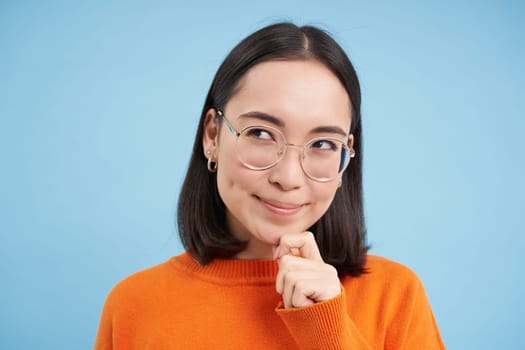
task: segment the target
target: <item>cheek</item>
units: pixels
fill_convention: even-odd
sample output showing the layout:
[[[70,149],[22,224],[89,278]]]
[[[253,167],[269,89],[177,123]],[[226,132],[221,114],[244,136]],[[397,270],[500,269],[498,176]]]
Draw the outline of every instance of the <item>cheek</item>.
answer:
[[[253,194],[260,183],[262,174],[245,168],[237,159],[234,154],[233,156],[223,158],[218,167],[217,174],[217,184],[219,192],[225,202],[230,202],[240,200],[247,195]]]
[[[241,164],[235,151],[235,144],[226,140],[221,139],[221,147],[219,148],[218,159],[217,182],[221,196],[237,197],[247,192],[252,192],[261,184],[265,176],[264,171],[254,171],[247,168]]]
[[[238,167],[232,164],[221,164],[218,169],[217,174],[217,183],[221,196],[225,195],[230,197],[233,196],[238,195],[237,191],[242,191],[247,190],[250,186],[250,177],[246,175],[244,171]]]
[[[220,146],[218,150],[217,159],[218,164],[217,177],[217,183],[219,188],[219,192],[224,191],[230,189],[236,185],[237,180],[239,180],[239,176],[241,175],[238,171],[238,163],[234,147],[234,145],[222,139],[220,141]]]
[[[323,184],[317,185],[312,189],[312,193],[313,193],[315,198],[313,198],[318,205],[318,209],[323,211],[323,214],[331,204],[335,196],[336,192],[338,188],[337,182],[332,185],[331,183],[327,184]]]
[[[312,187],[312,191],[320,201],[329,201],[331,202],[338,188],[338,182],[336,180],[326,183],[317,183]]]

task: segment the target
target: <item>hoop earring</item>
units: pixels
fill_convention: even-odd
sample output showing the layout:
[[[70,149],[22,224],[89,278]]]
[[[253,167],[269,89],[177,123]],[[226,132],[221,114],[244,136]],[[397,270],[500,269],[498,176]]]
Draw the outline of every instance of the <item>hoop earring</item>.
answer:
[[[210,156],[207,161],[207,170],[208,168],[209,172],[214,173],[217,171],[217,162],[212,162],[212,158],[214,158]]]

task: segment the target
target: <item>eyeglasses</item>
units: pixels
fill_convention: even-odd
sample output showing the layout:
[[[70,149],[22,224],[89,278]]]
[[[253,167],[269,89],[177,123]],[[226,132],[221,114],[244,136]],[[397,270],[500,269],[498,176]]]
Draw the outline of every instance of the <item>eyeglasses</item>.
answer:
[[[235,148],[239,161],[247,168],[253,170],[265,170],[274,166],[283,158],[288,147],[295,147],[301,150],[300,163],[305,174],[311,179],[318,182],[327,182],[334,179],[345,170],[351,158],[355,157],[355,151],[348,148],[347,144],[339,139],[327,137],[313,139],[303,145],[288,144],[282,132],[277,129],[269,126],[254,125],[246,127],[239,132],[231,124],[221,110],[217,110],[217,114],[225,123],[232,135],[237,137]]]

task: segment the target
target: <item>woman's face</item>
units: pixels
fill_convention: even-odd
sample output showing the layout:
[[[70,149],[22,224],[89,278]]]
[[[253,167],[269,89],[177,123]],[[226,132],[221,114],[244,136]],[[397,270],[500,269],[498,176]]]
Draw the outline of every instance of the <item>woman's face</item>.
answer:
[[[312,180],[303,172],[300,161],[300,148],[288,147],[283,159],[272,168],[260,171],[250,170],[239,161],[235,148],[236,138],[223,123],[219,130],[214,110],[209,110],[203,142],[204,151],[211,150],[217,163],[217,184],[220,195],[227,208],[226,216],[229,229],[236,237],[249,242],[247,250],[240,255],[245,258],[266,258],[272,256],[272,246],[278,245],[281,236],[286,233],[304,232],[325,213],[332,201],[339,185],[340,176],[331,181],[322,183]],[[313,60],[275,60],[261,63],[251,68],[240,81],[238,88],[222,111],[237,132],[251,125],[263,125],[273,127],[281,131],[289,144],[302,145],[314,138],[323,137],[336,138],[345,142],[351,147],[354,138],[349,135],[351,119],[351,107],[348,94],[336,76],[320,62]],[[259,114],[272,116],[274,120],[262,119]]]

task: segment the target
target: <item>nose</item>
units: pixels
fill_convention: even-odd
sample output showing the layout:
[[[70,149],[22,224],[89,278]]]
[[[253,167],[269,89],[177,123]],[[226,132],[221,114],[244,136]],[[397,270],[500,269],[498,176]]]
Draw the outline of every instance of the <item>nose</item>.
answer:
[[[270,173],[268,178],[270,182],[279,186],[286,191],[295,189],[301,187],[304,183],[306,174],[304,174],[301,163],[302,151],[302,147],[290,144],[287,144],[285,149],[283,158],[273,167],[269,169]]]

